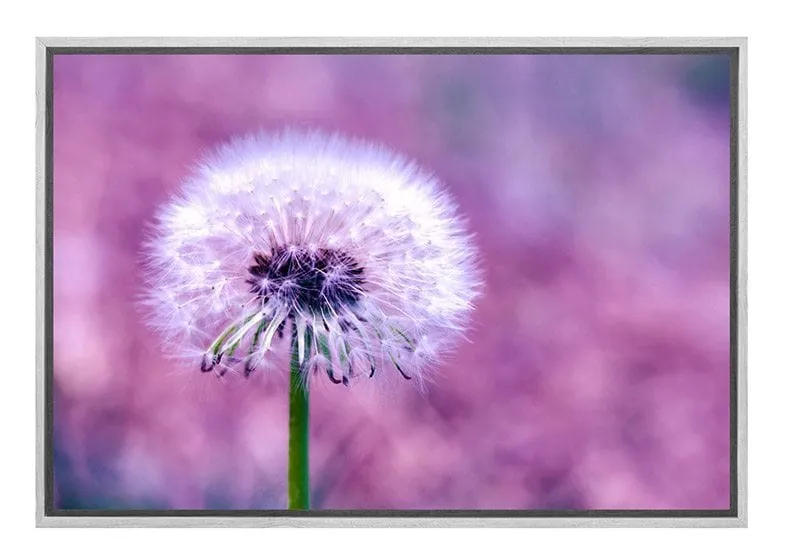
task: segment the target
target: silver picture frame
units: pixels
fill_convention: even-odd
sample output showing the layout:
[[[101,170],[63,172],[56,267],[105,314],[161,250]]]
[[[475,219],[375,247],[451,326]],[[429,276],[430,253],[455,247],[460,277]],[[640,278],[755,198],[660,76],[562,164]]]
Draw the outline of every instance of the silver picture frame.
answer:
[[[39,527],[467,527],[747,527],[747,77],[747,38],[738,38],[430,38],[181,38],[177,37],[89,38],[36,38],[36,198],[37,202],[36,231],[37,302],[36,313],[36,522]],[[732,154],[731,249],[731,318],[732,328],[731,439],[732,502],[728,512],[674,511],[598,511],[549,513],[454,511],[414,512],[387,511],[311,512],[295,515],[285,511],[273,516],[262,513],[202,512],[197,515],[172,512],[101,512],[87,514],[55,512],[46,504],[52,491],[51,454],[47,441],[51,435],[50,386],[52,371],[52,229],[52,139],[51,128],[52,106],[51,58],[55,52],[85,50],[120,53],[130,49],[140,50],[195,49],[230,52],[246,49],[305,49],[385,49],[394,50],[433,49],[445,52],[473,49],[508,49],[512,52],[527,50],[534,52],[623,50],[643,53],[652,50],[728,49],[733,55],[731,107]]]

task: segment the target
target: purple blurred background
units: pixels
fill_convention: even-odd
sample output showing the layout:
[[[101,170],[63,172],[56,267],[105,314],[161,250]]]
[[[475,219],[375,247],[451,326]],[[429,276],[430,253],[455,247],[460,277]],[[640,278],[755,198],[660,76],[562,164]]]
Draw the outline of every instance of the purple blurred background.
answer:
[[[285,377],[220,380],[167,362],[138,312],[141,243],[157,206],[169,199],[200,154],[235,135],[292,125],[335,130],[379,141],[414,158],[445,181],[478,238],[486,287],[473,318],[470,340],[439,369],[439,383],[424,394],[402,380],[387,396],[321,383],[312,397],[312,499],[314,508],[471,509],[728,508],[730,491],[729,364],[729,59],[711,56],[291,55],[56,55],[54,65],[54,401],[55,505],[60,508],[286,508],[287,391]]]

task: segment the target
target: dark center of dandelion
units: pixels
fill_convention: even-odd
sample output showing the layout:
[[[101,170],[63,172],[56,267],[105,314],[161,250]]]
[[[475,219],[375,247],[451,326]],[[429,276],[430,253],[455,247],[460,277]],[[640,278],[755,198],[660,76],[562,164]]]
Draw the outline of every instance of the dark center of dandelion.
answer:
[[[254,256],[254,264],[249,267],[251,290],[265,303],[274,298],[289,305],[293,308],[312,312],[337,313],[341,308],[355,306],[361,295],[361,289],[364,282],[364,270],[353,258],[344,251],[333,249],[321,249],[313,250],[297,247],[275,247],[268,256],[257,252]]]

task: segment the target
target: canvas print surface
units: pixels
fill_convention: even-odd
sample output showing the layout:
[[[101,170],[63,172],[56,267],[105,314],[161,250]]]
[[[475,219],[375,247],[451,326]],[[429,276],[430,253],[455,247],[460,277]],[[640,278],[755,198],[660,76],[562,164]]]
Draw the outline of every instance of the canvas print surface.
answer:
[[[55,54],[53,61],[53,371],[51,381],[52,504],[56,510],[122,511],[529,510],[729,510],[732,491],[730,316],[731,171],[730,56],[695,54]]]

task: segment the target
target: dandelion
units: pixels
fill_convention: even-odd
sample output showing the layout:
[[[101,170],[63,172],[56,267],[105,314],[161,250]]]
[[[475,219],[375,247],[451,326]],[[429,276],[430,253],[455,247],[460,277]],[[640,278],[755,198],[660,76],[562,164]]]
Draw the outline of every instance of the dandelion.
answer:
[[[474,247],[454,204],[435,179],[403,157],[377,145],[340,136],[292,132],[252,136],[229,143],[207,158],[176,199],[162,209],[148,251],[148,283],[146,297],[152,324],[168,347],[192,362],[194,368],[222,376],[231,373],[249,377],[259,370],[280,338],[289,332],[291,357],[290,392],[290,507],[308,507],[307,461],[308,387],[311,379],[322,374],[333,383],[349,386],[359,379],[393,375],[423,383],[430,367],[460,339],[479,288]]]

